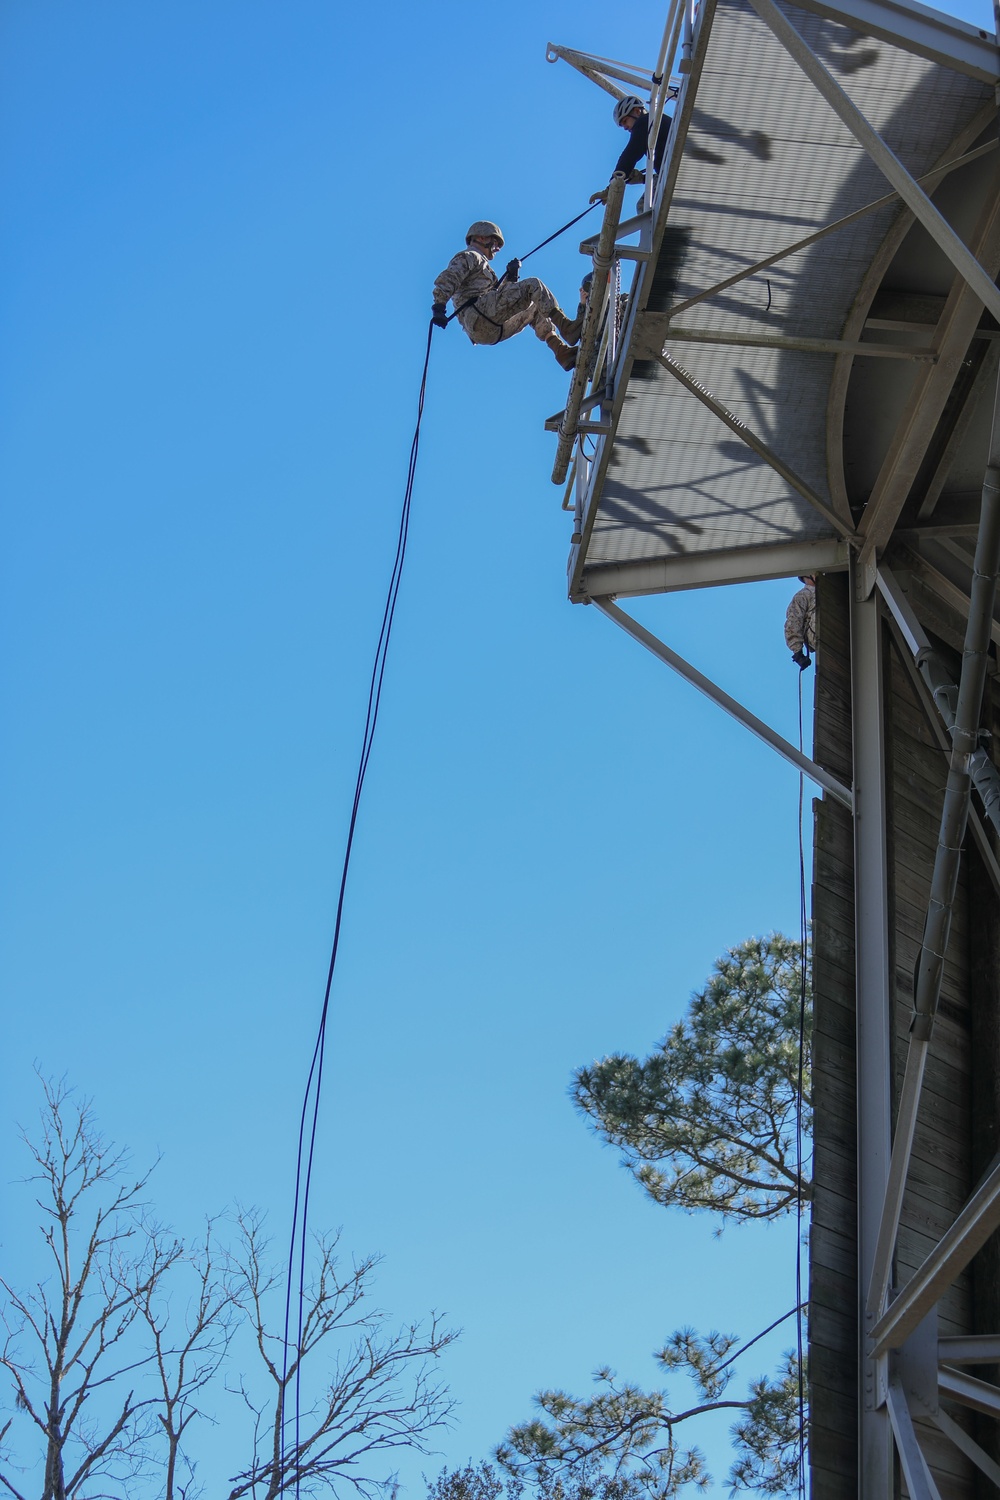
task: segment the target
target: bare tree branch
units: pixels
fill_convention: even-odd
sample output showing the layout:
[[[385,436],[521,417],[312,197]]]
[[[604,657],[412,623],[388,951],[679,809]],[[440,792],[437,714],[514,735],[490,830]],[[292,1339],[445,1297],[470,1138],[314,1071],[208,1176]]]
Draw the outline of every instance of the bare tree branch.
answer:
[[[233,1268],[242,1285],[241,1299],[271,1394],[266,1402],[254,1401],[243,1387],[240,1394],[255,1417],[253,1463],[232,1477],[229,1500],[274,1500],[286,1487],[332,1487],[335,1480],[345,1481],[364,1497],[383,1490],[389,1476],[371,1472],[370,1462],[403,1446],[426,1452],[426,1435],[447,1422],[453,1406],[443,1386],[431,1377],[430,1364],[457,1336],[434,1317],[427,1328],[414,1323],[392,1332],[383,1313],[365,1304],[377,1258],[371,1257],[342,1265],[336,1236],[317,1240],[316,1268],[303,1305],[301,1342],[285,1363],[280,1338],[270,1331],[269,1305],[280,1288],[277,1276],[267,1263],[268,1246],[259,1214],[242,1213],[239,1222],[243,1243]],[[308,1392],[302,1411],[294,1413],[295,1391],[300,1386]]]

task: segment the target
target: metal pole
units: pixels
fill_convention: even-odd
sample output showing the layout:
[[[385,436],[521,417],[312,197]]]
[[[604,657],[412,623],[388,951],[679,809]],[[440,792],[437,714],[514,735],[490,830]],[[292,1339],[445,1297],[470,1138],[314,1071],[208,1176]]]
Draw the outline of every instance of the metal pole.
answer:
[[[608,598],[594,598],[591,602],[605,615],[651,652],[792,764],[797,769],[849,808],[853,805],[852,793],[842,783],[777,733],[621,609]]]
[[[889,1166],[892,1068],[891,1031],[892,999],[889,965],[882,623],[876,596],[860,602],[853,584],[854,566],[852,561],[851,622],[852,717],[854,768],[854,813],[858,1220],[859,1500],[885,1500],[892,1492],[892,1440],[881,1384],[884,1374],[867,1351],[870,1321],[865,1312],[865,1293],[870,1281]]]
[[[854,135],[983,304],[1000,320],[1000,293],[991,278],[853,102],[772,0],[750,0],[751,4],[845,126]]]

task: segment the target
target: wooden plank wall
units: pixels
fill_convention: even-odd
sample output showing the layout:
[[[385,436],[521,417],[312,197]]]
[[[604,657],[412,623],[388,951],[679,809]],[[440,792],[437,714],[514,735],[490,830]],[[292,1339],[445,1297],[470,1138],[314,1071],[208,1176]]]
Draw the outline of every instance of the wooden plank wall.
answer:
[[[853,844],[850,814],[829,798],[814,802],[813,943],[815,1145],[810,1270],[810,1469],[813,1500],[841,1500],[857,1493],[856,1085],[855,1074]],[[954,1218],[1000,1144],[1000,917],[993,887],[973,850],[963,860],[940,1007],[930,1053],[898,1248],[897,1281],[904,1282]],[[886,629],[886,703],[890,879],[890,953],[895,982],[894,1055],[897,1099],[908,1044],[914,967],[921,939],[948,762],[931,734],[908,672]],[[820,579],[814,752],[817,760],[847,782],[851,780],[850,662],[847,579],[842,575]],[[940,1333],[1000,1332],[1000,1240],[995,1237],[941,1303]],[[999,1493],[929,1421],[918,1423],[921,1440],[945,1500],[979,1500]],[[997,1453],[997,1423],[949,1408],[989,1451]],[[987,713],[1000,737],[1000,696],[993,681]],[[997,1370],[977,1370],[985,1379],[997,1378]]]

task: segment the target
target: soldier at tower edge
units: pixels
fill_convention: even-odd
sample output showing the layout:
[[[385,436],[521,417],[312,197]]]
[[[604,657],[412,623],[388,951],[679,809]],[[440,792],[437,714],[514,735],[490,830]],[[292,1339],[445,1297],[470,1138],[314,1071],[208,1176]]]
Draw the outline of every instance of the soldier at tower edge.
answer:
[[[799,581],[804,585],[793,597],[787,609],[784,628],[785,642],[792,653],[792,661],[802,670],[812,665],[810,653],[816,650],[816,575],[801,575]]]
[[[615,124],[628,131],[630,137],[617,162],[612,174],[623,172],[630,183],[637,183],[642,180],[642,175],[637,170],[638,162],[649,153],[650,145],[649,138],[650,118],[644,102],[636,96],[626,96],[615,103],[613,114]],[[664,111],[660,120],[653,155],[654,172],[658,173],[663,157],[672,120]],[[590,203],[607,202],[607,188],[591,195]]]
[[[466,234],[467,249],[456,254],[434,282],[432,320],[437,327],[447,327],[447,302],[452,301],[458,320],[473,344],[493,345],[511,337],[530,325],[538,338],[547,344],[564,370],[573,370],[577,353],[571,346],[579,341],[582,324],[582,310],[574,320],[565,314],[550,289],[537,278],[519,279],[520,262],[515,259],[508,264],[502,284],[489,263],[505,242],[498,225],[489,221],[475,221]]]

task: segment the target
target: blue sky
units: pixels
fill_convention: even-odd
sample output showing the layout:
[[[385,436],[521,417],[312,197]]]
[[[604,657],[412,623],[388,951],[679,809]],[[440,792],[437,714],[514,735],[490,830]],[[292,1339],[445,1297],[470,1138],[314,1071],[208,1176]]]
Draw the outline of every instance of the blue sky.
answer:
[[[606,96],[543,54],[548,40],[652,65],[664,17],[658,9],[553,1],[530,12],[248,0],[7,0],[0,14],[0,168],[6,222],[0,242],[3,682],[3,1142],[37,1111],[33,1063],[92,1094],[105,1129],[156,1170],[159,1212],[184,1234],[233,1201],[259,1203],[283,1238],[290,1209],[297,1114],[322,993],[370,661],[389,572],[433,279],[480,215],[502,223],[511,252],[523,252],[585,205],[620,149]],[[652,1348],[681,1323],[751,1334],[794,1301],[792,1243],[786,1229],[728,1232],[653,1208],[575,1116],[565,1095],[572,1068],[610,1050],[650,1048],[727,945],[774,928],[797,931],[796,776],[597,614],[564,601],[570,521],[548,479],[554,442],[541,423],[562,404],[566,377],[533,338],[475,351],[455,326],[435,340],[409,556],[354,859],[332,1015],[312,1223],[342,1227],[347,1245],[386,1253],[379,1296],[402,1319],[439,1307],[465,1330],[444,1369],[462,1406],[438,1458],[403,1462],[406,1493],[420,1495],[420,1473],[487,1454],[542,1385],[582,1390],[599,1363],[653,1384]],[[796,683],[780,630],[789,583],[649,600],[635,612],[789,738],[795,735]],[[23,1276],[35,1263],[20,1157],[5,1145],[2,1215],[6,1263]],[[531,264],[571,306],[583,263],[573,231]],[[215,1480],[242,1461],[227,1418],[202,1437],[203,1478]],[[706,1443],[718,1478],[728,1465],[723,1425]]]

